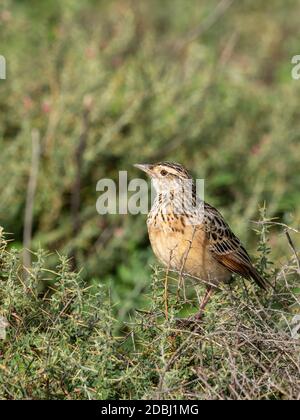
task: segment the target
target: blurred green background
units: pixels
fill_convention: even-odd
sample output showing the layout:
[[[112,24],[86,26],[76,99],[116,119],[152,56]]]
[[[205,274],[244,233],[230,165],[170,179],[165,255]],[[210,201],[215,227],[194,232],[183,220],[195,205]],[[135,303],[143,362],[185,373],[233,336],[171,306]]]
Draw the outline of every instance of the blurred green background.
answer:
[[[38,130],[41,150],[33,214],[32,251],[41,248],[73,256],[74,266],[87,281],[110,282],[112,297],[122,316],[133,306],[150,278],[152,264],[155,260],[149,247],[144,215],[98,215],[95,207],[97,198],[96,183],[100,178],[111,178],[117,181],[119,170],[127,170],[129,179],[141,175],[132,167],[133,163],[172,160],[182,163],[197,177],[206,179],[205,199],[220,209],[236,232],[255,256],[257,240],[250,220],[257,220],[259,206],[266,202],[268,216],[295,228],[299,226],[300,82],[291,78],[291,57],[300,53],[300,2],[296,0],[243,1],[157,0],[49,1],[27,0],[3,0],[0,6],[0,53],[7,59],[7,80],[0,80],[0,223],[14,240],[13,246],[21,246],[23,241],[24,212],[31,168],[33,130]],[[286,261],[287,241],[280,229],[271,234],[272,255],[278,267]]]

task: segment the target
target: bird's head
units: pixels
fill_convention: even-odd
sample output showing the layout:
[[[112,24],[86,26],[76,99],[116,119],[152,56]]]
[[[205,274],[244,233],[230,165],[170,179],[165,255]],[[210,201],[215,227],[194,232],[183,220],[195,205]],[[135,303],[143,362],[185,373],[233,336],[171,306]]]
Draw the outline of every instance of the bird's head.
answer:
[[[165,162],[162,162],[154,164],[135,164],[134,166],[143,171],[150,177],[157,192],[171,191],[175,191],[180,187],[187,181],[191,182],[192,178],[186,169],[181,165],[177,163]]]

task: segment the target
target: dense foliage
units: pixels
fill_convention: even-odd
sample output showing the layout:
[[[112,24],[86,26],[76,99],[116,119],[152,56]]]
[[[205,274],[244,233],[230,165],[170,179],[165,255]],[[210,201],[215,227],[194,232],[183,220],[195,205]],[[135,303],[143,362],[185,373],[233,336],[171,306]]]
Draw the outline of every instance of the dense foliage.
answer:
[[[195,399],[298,399],[300,390],[299,359],[300,352],[297,325],[293,325],[294,314],[299,310],[298,298],[300,290],[295,286],[299,275],[299,269],[293,257],[276,277],[276,292],[270,292],[266,295],[258,294],[254,287],[238,285],[224,288],[216,294],[205,317],[200,324],[189,324],[178,316],[183,308],[182,300],[177,300],[174,291],[174,278],[168,277],[170,295],[165,295],[164,283],[166,274],[159,270],[154,273],[151,288],[145,292],[146,308],[134,311],[127,323],[120,323],[114,316],[108,290],[98,283],[87,288],[78,274],[70,271],[67,258],[57,257],[57,267],[54,272],[44,268],[48,255],[41,250],[37,252],[33,266],[24,279],[18,251],[8,251],[5,239],[1,235],[0,252],[0,288],[1,318],[6,320],[6,340],[0,340],[0,398],[11,399],[95,399],[182,398]],[[39,291],[39,282],[48,281],[50,276],[55,286],[42,295]],[[195,300],[189,299],[186,304],[195,310]],[[266,258],[262,251],[261,268]],[[166,315],[166,298],[168,303],[168,311]]]

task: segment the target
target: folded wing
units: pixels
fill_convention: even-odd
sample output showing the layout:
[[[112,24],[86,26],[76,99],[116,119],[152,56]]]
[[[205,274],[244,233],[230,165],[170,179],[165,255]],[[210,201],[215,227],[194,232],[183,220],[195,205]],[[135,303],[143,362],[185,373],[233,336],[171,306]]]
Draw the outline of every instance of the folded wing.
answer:
[[[209,249],[215,259],[222,265],[232,272],[238,274],[247,279],[251,278],[262,288],[266,290],[269,284],[258,272],[252,263],[250,257],[238,238],[233,233],[218,210],[206,203],[204,204],[204,227],[209,240]]]

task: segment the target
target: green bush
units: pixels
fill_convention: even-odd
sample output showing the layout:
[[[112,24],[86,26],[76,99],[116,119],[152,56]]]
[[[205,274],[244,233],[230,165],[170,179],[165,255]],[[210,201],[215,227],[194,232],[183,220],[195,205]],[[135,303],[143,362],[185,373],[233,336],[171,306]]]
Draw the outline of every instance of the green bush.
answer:
[[[0,286],[0,318],[7,320],[6,339],[0,341],[0,399],[122,399],[156,398],[177,399],[297,399],[299,395],[299,339],[291,334],[293,314],[299,312],[299,289],[296,285],[298,267],[294,258],[276,275],[276,292],[258,293],[253,285],[241,287],[242,283],[224,288],[215,295],[203,320],[195,325],[186,323],[186,318],[179,318],[180,314],[195,310],[196,301],[191,296],[187,302],[176,298],[174,277],[169,275],[169,291],[166,297],[164,285],[166,274],[163,270],[155,270],[151,287],[146,291],[144,307],[132,312],[129,320],[123,324],[116,320],[108,291],[98,283],[88,287],[78,274],[70,271],[67,258],[59,256],[56,271],[49,271],[45,266],[47,254],[41,250],[36,253],[32,268],[24,273],[19,260],[19,251],[7,250],[7,243],[1,233]],[[40,293],[40,283],[51,279],[53,287]],[[261,269],[266,256],[262,252]],[[166,298],[168,303],[168,311],[166,315]]]

